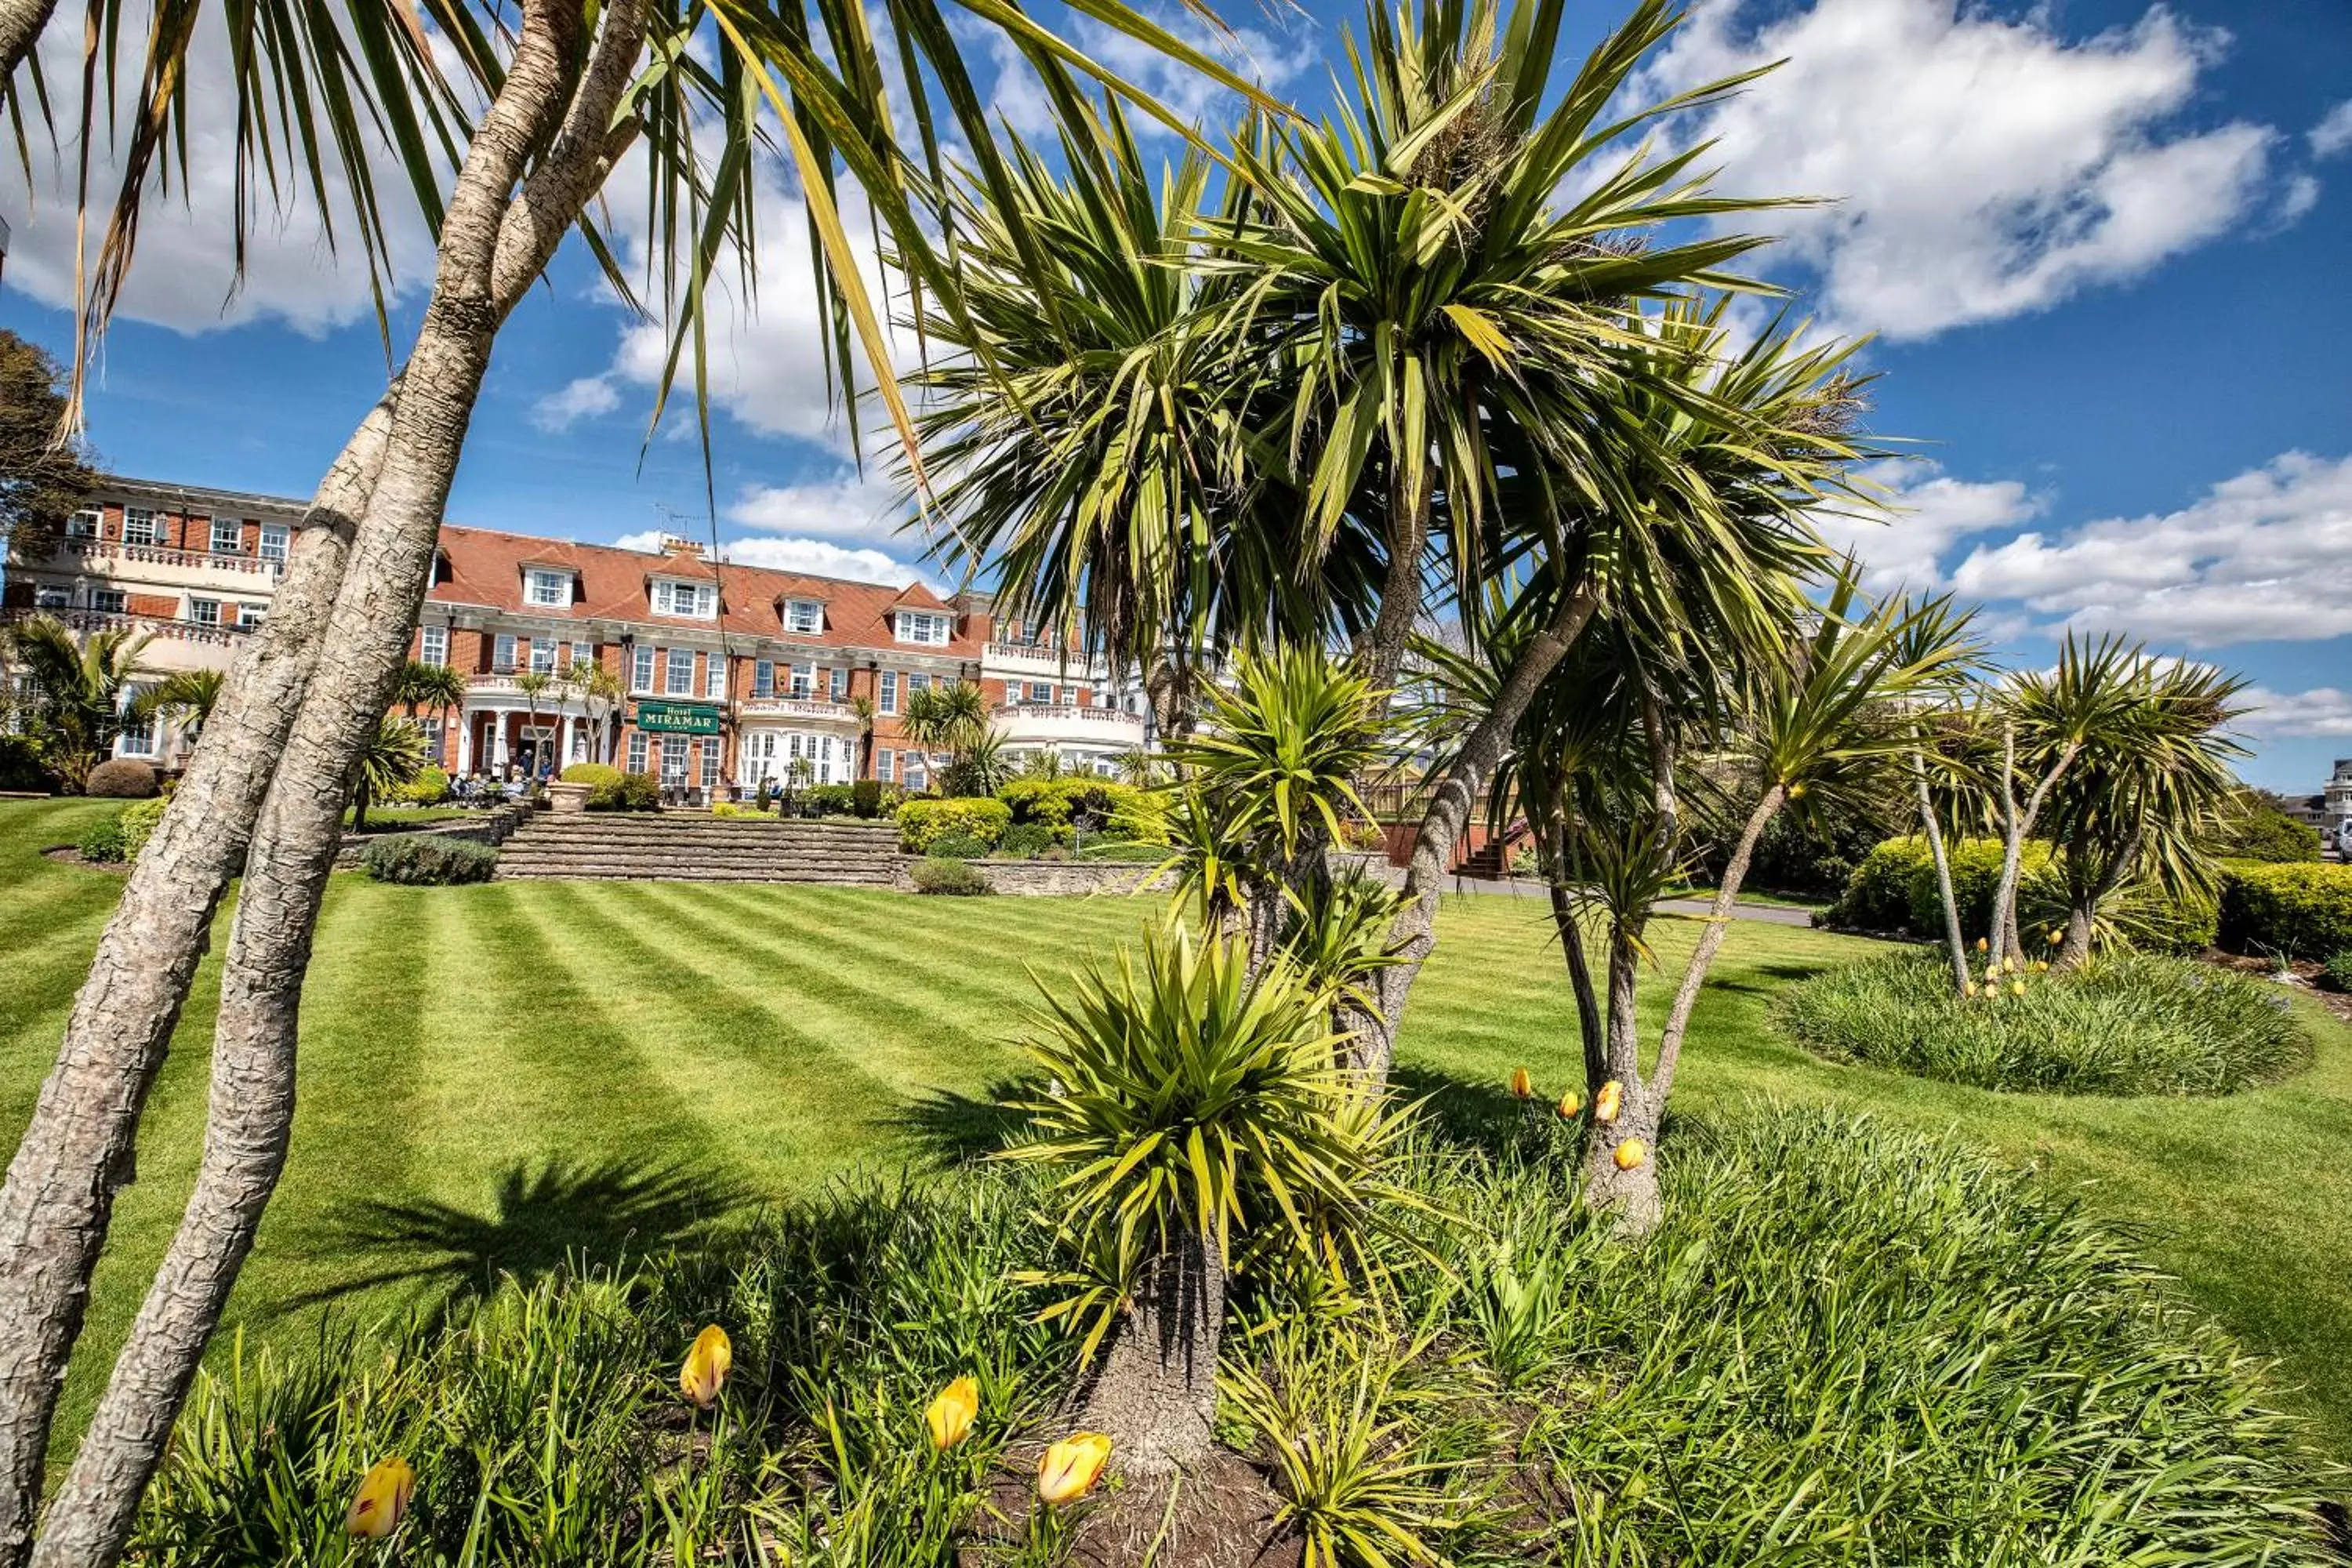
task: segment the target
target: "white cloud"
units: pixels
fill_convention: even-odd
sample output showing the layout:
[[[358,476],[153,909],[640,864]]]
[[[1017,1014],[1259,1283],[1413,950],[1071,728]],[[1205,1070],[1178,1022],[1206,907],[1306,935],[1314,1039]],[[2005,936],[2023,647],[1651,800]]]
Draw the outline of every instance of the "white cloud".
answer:
[[[2352,149],[2352,99],[2335,105],[2307,133],[2308,142],[2314,155],[2322,158],[2331,157]]]
[[[336,212],[339,250],[331,248],[299,161],[280,157],[278,174],[289,187],[281,205],[271,205],[264,179],[249,225],[244,279],[238,283],[233,253],[236,189],[232,68],[224,29],[210,16],[198,23],[186,93],[191,109],[184,184],[175,163],[172,193],[151,190],[142,216],[137,250],[117,314],[191,333],[274,319],[312,336],[363,318],[373,310],[364,259],[352,218],[348,186],[330,158],[325,170],[328,198]],[[79,138],[71,135],[79,101],[82,30],[61,15],[41,36],[39,53],[63,134],[54,153],[36,125],[31,189],[14,153],[0,161],[0,207],[12,220],[6,285],[47,307],[71,308],[75,301],[75,191]],[[396,287],[421,287],[431,279],[434,247],[389,144],[376,138],[373,170]],[[128,132],[100,126],[91,151],[92,214],[89,245],[93,259],[109,205],[120,185]],[[125,100],[137,79],[148,26],[144,5],[125,17],[119,44]]]
[[[2293,224],[2310,212],[2316,205],[2322,191],[2321,181],[2307,173],[2296,172],[2286,183],[2275,222],[2281,227]]]
[[[530,419],[539,429],[551,433],[561,433],[581,420],[607,415],[618,408],[622,400],[608,374],[577,378],[559,391],[536,400]]]
[[[1875,464],[1864,477],[1881,489],[1891,509],[1886,512],[1851,510],[1815,514],[1815,523],[1826,541],[1839,550],[1853,552],[1864,566],[1865,588],[1879,595],[1902,586],[1921,590],[1945,585],[1942,559],[1962,539],[2018,526],[2041,512],[2043,503],[2017,480],[1978,482],[1952,479],[1930,465],[1895,461]]]
[[[2240,700],[2250,710],[2235,727],[2254,734],[2273,737],[2296,736],[2352,736],[2352,693],[2330,686],[2296,692],[2282,692],[2253,685],[2242,693]]]
[[[2216,647],[2257,640],[2310,640],[2352,633],[2352,457],[2332,461],[2297,452],[2218,484],[2194,504],[2167,514],[2096,521],[2053,535],[2032,531],[1996,547],[1979,547],[1953,571],[1950,581],[1964,595],[2017,601],[2068,627],[2120,630],[2195,647]]]
[[[1776,218],[1787,254],[1819,272],[1827,312],[1843,327],[1906,339],[2046,309],[2087,285],[2128,279],[2230,228],[2259,202],[2275,131],[2242,121],[2166,136],[2164,124],[2188,104],[2221,37],[2184,25],[2158,5],[2130,27],[2071,43],[2050,29],[2042,10],[2011,19],[1948,0],[1825,0],[1750,28],[1748,0],[1700,0],[1687,26],[1648,75],[1651,89],[1663,95],[1787,57],[1787,63],[1704,119],[1728,191],[1822,195],[1833,203]]]
[[[898,535],[899,524],[910,510],[895,486],[869,468],[863,475],[850,468],[829,479],[787,485],[755,485],[747,489],[729,509],[728,519],[740,527],[762,532],[849,540],[888,540]]]

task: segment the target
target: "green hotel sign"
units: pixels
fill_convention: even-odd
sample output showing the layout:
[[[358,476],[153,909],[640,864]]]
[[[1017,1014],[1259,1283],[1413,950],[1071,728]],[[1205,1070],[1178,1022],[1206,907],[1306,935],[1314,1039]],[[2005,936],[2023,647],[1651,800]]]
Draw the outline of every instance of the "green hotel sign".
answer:
[[[637,705],[635,721],[637,728],[646,731],[689,734],[714,735],[721,731],[720,711],[717,706],[698,703],[663,701],[640,701]]]

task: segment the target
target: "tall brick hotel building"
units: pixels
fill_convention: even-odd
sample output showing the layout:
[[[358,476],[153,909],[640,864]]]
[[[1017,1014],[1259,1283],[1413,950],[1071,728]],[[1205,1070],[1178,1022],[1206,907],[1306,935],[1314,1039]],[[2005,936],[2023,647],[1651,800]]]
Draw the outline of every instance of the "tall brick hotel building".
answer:
[[[921,788],[925,759],[906,745],[899,721],[909,695],[933,683],[977,682],[1013,758],[1050,749],[1072,770],[1108,771],[1118,754],[1147,745],[1146,704],[1127,681],[993,616],[987,595],[966,592],[943,599],[920,584],[896,588],[710,561],[698,545],[673,540],[659,554],[445,524],[413,657],[463,672],[468,694],[461,711],[423,718],[443,765],[454,773],[531,773],[574,761],[604,760],[700,792],[782,779],[799,758],[811,783],[870,777]],[[181,668],[228,667],[245,637],[266,617],[304,503],[295,500],[133,480],[113,480],[72,521],[55,551],[37,560],[10,555],[0,588],[0,617],[47,611],[80,630],[118,625],[153,636],[141,662],[158,678]],[[517,680],[531,670],[556,676],[592,659],[617,678],[625,696],[599,705],[560,680],[550,692],[528,697]],[[189,739],[163,721],[122,736],[116,752],[179,766]],[[871,702],[870,730],[856,699]]]

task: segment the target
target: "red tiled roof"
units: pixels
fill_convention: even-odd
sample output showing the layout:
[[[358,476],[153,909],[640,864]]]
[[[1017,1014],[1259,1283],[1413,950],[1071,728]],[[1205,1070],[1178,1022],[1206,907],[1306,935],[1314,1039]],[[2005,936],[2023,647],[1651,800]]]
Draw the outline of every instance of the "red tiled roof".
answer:
[[[890,647],[898,642],[887,618],[891,611],[907,607],[950,613],[948,605],[920,582],[902,589],[730,563],[716,565],[691,552],[653,553],[446,524],[439,533],[447,580],[436,582],[428,596],[432,603],[480,605],[540,617],[625,621],[656,626],[706,626],[711,623],[652,614],[648,583],[654,577],[719,582],[722,629],[734,635],[847,646]],[[522,595],[525,566],[575,571],[579,583],[572,605],[555,607],[527,605]],[[824,631],[816,637],[784,631],[780,602],[796,598],[824,603]],[[986,632],[984,617],[973,616],[968,634],[964,617],[953,617],[954,639],[948,645],[908,651],[976,658]]]

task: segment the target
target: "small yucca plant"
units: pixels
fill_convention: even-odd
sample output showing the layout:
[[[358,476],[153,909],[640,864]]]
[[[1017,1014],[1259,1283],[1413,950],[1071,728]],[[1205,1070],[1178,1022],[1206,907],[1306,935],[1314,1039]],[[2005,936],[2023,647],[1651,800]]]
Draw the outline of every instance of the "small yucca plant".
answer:
[[[1108,1344],[1089,1397],[1087,1424],[1118,1437],[1122,1468],[1148,1473],[1196,1459],[1207,1451],[1227,1274],[1239,1252],[1277,1244],[1336,1259],[1347,1251],[1342,1235],[1382,1192],[1375,1171],[1398,1121],[1338,1068],[1328,993],[1284,958],[1269,963],[1253,981],[1242,945],[1177,930],[1148,932],[1139,958],[1123,952],[1112,966],[1083,971],[1045,1005],[1032,1055],[1060,1091],[1025,1105],[1039,1135],[1006,1155],[1066,1169],[1055,1190],[1074,1252],[1084,1261],[1076,1289],[1046,1310],[1084,1329],[1086,1355]]]

